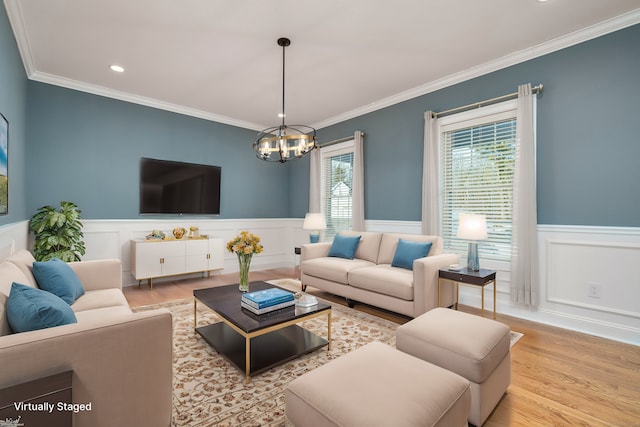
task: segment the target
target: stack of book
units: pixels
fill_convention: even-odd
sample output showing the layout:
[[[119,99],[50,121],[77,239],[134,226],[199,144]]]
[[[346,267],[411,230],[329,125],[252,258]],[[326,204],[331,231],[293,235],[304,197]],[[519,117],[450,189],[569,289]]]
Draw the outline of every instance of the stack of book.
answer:
[[[294,293],[277,288],[269,288],[269,289],[245,293],[241,299],[241,307],[246,309],[256,314],[262,314],[295,305]]]

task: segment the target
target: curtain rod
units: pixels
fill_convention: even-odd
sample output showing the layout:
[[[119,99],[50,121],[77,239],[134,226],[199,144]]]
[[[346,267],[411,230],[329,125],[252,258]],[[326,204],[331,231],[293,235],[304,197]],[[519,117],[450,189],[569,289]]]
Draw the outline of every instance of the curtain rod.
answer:
[[[508,99],[514,98],[518,96],[518,92],[514,92],[509,94],[478,102],[462,106],[447,110],[441,112],[433,113],[433,117],[435,118],[463,110],[475,108],[478,108]],[[532,88],[532,93],[535,94],[540,93],[543,89],[543,84],[539,84]]]
[[[322,144],[318,144],[319,149],[320,148],[324,148],[333,145],[341,143],[346,141],[350,141],[354,139],[356,137],[352,136],[348,136],[350,137],[345,137],[333,140]],[[361,132],[363,138],[365,136],[364,132]]]

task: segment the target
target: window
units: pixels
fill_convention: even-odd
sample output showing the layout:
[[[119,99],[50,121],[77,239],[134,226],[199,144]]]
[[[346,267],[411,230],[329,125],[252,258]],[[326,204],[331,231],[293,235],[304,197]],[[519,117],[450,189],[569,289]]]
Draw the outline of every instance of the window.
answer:
[[[479,245],[480,257],[500,261],[509,261],[511,251],[513,186],[516,136],[516,101],[508,101],[489,107],[445,117],[439,120],[440,131],[441,213],[442,235],[446,250],[465,253],[469,242],[456,238],[459,214],[467,212],[486,215],[489,238]]]
[[[325,215],[327,226],[324,239],[329,240],[340,230],[350,230],[352,218],[352,187],[353,179],[354,145],[352,140],[321,149],[321,208]]]

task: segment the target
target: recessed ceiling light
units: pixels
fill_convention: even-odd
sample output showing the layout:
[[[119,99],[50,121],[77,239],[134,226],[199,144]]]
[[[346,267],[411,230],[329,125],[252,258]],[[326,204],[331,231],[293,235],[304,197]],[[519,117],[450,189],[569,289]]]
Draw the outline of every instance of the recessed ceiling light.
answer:
[[[111,65],[110,68],[112,71],[120,73],[124,72],[124,68],[122,66],[116,65]]]
[[[278,117],[280,118],[284,118],[286,115],[283,113],[278,113]]]

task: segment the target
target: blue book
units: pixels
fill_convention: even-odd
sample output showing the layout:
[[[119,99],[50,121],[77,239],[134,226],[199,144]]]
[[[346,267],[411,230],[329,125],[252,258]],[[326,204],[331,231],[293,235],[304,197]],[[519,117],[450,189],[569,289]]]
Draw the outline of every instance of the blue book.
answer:
[[[260,309],[285,302],[294,300],[294,293],[277,288],[272,288],[268,289],[246,293],[242,296],[242,302],[255,308]]]

